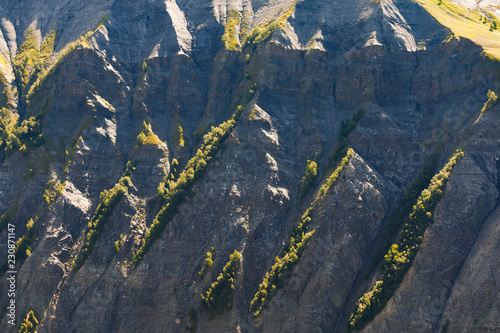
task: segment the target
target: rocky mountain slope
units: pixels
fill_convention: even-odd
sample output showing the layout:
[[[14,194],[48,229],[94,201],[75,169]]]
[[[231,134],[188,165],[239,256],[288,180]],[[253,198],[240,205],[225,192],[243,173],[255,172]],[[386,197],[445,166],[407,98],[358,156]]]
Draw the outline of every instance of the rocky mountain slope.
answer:
[[[0,257],[9,255],[9,239],[16,241],[15,265],[4,261],[0,285],[1,331],[16,332],[24,321],[40,332],[343,332],[347,329],[368,332],[494,332],[500,331],[499,193],[500,189],[500,116],[496,93],[500,68],[495,56],[495,44],[482,44],[483,38],[499,41],[495,2],[412,0],[193,1],[189,0],[140,1],[0,1],[0,52]],[[429,194],[436,206],[427,213],[430,220],[411,243],[417,255],[397,257],[407,271],[368,321],[353,327],[351,315],[363,310],[358,301],[388,275],[389,258],[382,262],[392,245],[405,238],[420,193]],[[482,34],[470,41],[455,21],[446,28],[432,9],[472,12]],[[443,190],[433,190],[429,180],[442,169],[458,148],[464,152],[449,174],[438,176]],[[16,275],[15,297],[9,296],[9,274]],[[14,298],[16,307],[13,327],[7,306]]]

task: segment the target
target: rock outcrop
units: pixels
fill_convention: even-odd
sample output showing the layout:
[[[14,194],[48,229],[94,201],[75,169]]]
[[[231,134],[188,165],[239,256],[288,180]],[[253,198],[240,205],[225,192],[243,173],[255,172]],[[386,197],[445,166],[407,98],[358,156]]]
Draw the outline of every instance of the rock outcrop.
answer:
[[[37,332],[344,332],[357,299],[373,286],[379,272],[368,267],[382,240],[387,221],[407,185],[411,183],[431,154],[438,153],[440,168],[457,148],[464,147],[465,155],[453,171],[413,265],[383,311],[363,329],[368,332],[500,331],[499,302],[500,270],[498,254],[500,170],[498,105],[481,112],[490,91],[496,91],[499,63],[485,56],[481,47],[464,38],[455,38],[419,5],[410,0],[246,1],[17,1],[0,1],[0,81],[6,101],[0,103],[19,117],[19,123],[32,117],[40,124],[44,143],[35,145],[21,137],[24,148],[9,150],[0,143],[0,219],[14,225],[16,241],[26,233],[28,219],[36,219],[28,257],[17,260],[16,319],[17,328],[31,308],[39,320]],[[176,178],[212,128],[231,118],[239,104],[244,108],[234,129],[183,198],[176,213],[135,268],[131,262],[164,202],[158,193],[158,186]],[[315,232],[295,266],[283,281],[257,319],[249,312],[250,303],[305,210],[314,204],[310,228]],[[56,30],[55,50],[47,64],[31,72],[34,76],[23,91],[16,61],[26,29],[33,29],[39,46],[50,31]],[[234,249],[243,255],[235,281],[230,309],[214,314],[200,307],[200,295],[216,280]],[[333,168],[329,162],[347,121],[361,108],[365,113],[345,139],[355,153],[335,185],[318,201],[315,195]],[[124,185],[124,193],[107,217],[88,258],[81,267],[74,266],[100,202],[118,182]],[[265,29],[293,8],[289,17],[261,41],[243,48],[244,30]],[[318,162],[318,177],[308,194],[299,200],[301,182],[308,159]],[[233,10],[240,16],[234,30],[238,50],[225,51],[223,38]],[[201,280],[198,274],[211,247],[215,253],[212,267]],[[0,307],[10,302],[6,278],[0,282]],[[7,255],[8,229],[0,230],[0,257]],[[153,133],[146,144],[138,144],[138,136],[146,122]],[[15,332],[3,315],[0,331]],[[51,190],[49,181],[62,183],[61,191]],[[46,189],[56,193],[51,201],[43,199]]]

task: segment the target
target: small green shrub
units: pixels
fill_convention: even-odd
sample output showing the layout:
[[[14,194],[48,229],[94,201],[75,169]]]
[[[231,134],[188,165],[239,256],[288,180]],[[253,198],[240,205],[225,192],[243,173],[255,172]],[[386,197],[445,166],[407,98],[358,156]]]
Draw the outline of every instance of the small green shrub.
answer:
[[[39,321],[36,317],[33,311],[34,310],[30,310],[21,324],[18,333],[37,333],[36,328],[39,323]]]
[[[62,193],[65,187],[65,182],[61,183],[59,180],[53,181],[55,180],[50,180],[47,184],[47,188],[44,193],[43,196],[44,200],[47,205],[49,205],[56,201],[57,199]]]
[[[307,162],[304,175],[301,182],[301,190],[299,196],[299,201],[301,201],[308,192],[312,186],[313,186],[317,179],[318,174],[317,171],[317,165],[316,161],[311,160],[307,160]]]
[[[199,270],[198,274],[200,277],[202,279],[206,273],[210,270],[213,264],[213,260],[215,259],[215,251],[213,247],[212,246],[211,251],[210,251],[206,253],[207,256],[204,261],[204,265],[200,271]]]
[[[115,241],[114,245],[115,251],[117,254],[120,250],[121,245],[122,247],[123,241],[123,236],[124,238],[123,234],[120,234],[119,240]]]
[[[162,144],[162,142],[157,135],[153,132],[151,128],[151,124],[144,121],[143,124],[141,131],[137,137],[136,146],[134,147],[138,147],[144,145],[155,145],[157,146]]]

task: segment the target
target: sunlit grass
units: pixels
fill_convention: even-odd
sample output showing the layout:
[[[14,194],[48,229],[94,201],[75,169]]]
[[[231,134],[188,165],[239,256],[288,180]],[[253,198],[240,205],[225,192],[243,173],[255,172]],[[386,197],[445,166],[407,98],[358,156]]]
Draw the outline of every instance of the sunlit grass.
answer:
[[[469,10],[463,6],[457,5],[448,0],[414,0],[419,4],[443,25],[447,27],[458,37],[465,37],[482,46],[488,56],[500,60],[500,31],[495,29],[500,29],[500,21],[497,17],[490,13],[485,16],[481,13],[475,10]]]

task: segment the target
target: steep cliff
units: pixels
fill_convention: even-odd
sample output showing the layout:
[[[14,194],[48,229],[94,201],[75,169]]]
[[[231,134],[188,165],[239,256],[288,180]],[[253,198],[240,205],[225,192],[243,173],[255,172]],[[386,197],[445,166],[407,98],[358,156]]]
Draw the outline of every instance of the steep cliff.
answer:
[[[37,332],[344,332],[359,301],[382,278],[383,266],[376,253],[386,254],[385,243],[396,243],[410,212],[405,213],[394,233],[388,235],[390,220],[428,161],[435,160],[427,180],[408,204],[411,209],[419,195],[459,147],[464,151],[445,185],[407,273],[380,312],[358,330],[369,332],[500,331],[499,303],[500,267],[498,256],[500,169],[499,109],[495,93],[500,66],[495,58],[495,45],[467,39],[455,23],[446,26],[423,0],[247,1],[17,1],[1,0],[0,75],[2,94],[0,101],[0,257],[8,256],[9,233],[17,243],[16,265],[3,262],[0,303],[2,310],[15,298],[16,320],[11,327],[8,308],[1,320],[2,331],[17,331],[31,309],[38,321]],[[487,30],[496,20],[493,0],[476,5],[461,0],[486,28],[480,31],[493,40],[500,40],[497,29]],[[241,254],[233,275],[220,275],[235,249]],[[16,271],[16,297],[9,297],[8,271]],[[259,314],[249,308],[258,291],[264,305]],[[201,298],[211,287],[214,306],[202,305]],[[308,165],[318,176],[303,176]],[[434,8],[454,5],[445,0]]]

